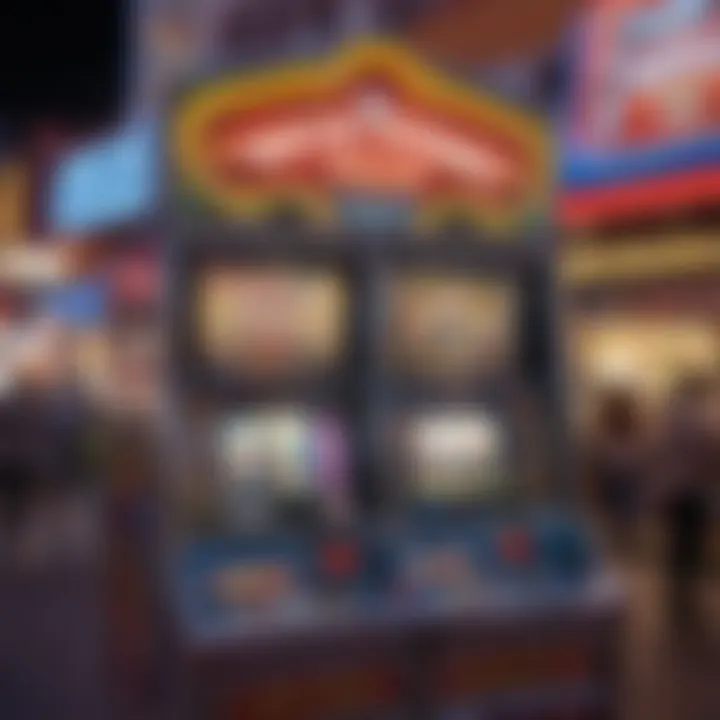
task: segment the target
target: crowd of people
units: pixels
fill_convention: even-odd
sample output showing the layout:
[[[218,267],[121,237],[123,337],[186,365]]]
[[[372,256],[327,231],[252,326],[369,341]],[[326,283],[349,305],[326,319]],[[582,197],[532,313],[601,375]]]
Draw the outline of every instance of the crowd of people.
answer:
[[[60,524],[70,519],[67,512],[60,512],[60,507],[69,497],[77,497],[91,477],[92,438],[89,431],[93,426],[90,407],[80,390],[74,360],[74,350],[71,337],[58,328],[45,334],[43,346],[26,353],[15,365],[12,384],[6,387],[0,402],[0,490],[2,494],[0,530],[2,537],[0,548],[7,561],[9,555],[22,555],[26,559],[47,553],[47,545],[56,544]],[[41,523],[30,521],[40,515]],[[49,532],[54,524],[56,533]]]
[[[648,519],[662,531],[665,576],[668,580],[668,606],[672,617],[678,626],[686,626],[698,620],[697,585],[708,565],[720,473],[720,383],[706,377],[688,376],[676,383],[670,394],[661,422],[649,422],[639,398],[629,389],[617,389],[607,392],[600,401],[597,422],[585,455],[586,471],[593,502],[614,551],[623,559],[639,559],[641,534],[640,530]]]
[[[127,472],[119,459],[128,454],[124,426],[136,427],[135,435],[147,435],[148,425],[138,422],[138,416],[145,415],[149,384],[157,384],[152,358],[131,332],[119,338],[113,354],[113,396],[100,401],[93,393],[79,361],[78,338],[75,330],[59,322],[47,321],[34,336],[38,339],[28,347],[17,352],[12,366],[12,381],[4,384],[0,398],[0,562],[27,565],[67,549],[70,553],[92,550],[89,545],[98,542],[98,533],[93,534],[88,525],[99,526],[107,517],[98,512],[109,492],[117,495],[113,506],[131,506],[138,492],[127,490],[132,483],[151,482],[134,471]],[[153,453],[150,448],[143,453],[136,438],[130,456],[136,458]],[[118,498],[131,495],[126,504]]]

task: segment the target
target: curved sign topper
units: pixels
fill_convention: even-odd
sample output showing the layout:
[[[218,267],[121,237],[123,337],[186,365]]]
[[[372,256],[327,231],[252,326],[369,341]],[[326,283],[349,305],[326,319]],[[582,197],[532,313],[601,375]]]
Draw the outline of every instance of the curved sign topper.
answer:
[[[546,210],[549,179],[545,134],[538,124],[518,113],[447,81],[399,47],[385,44],[361,44],[325,61],[216,80],[191,92],[178,104],[172,129],[173,162],[181,186],[222,214],[261,220],[280,205],[290,204],[324,223],[337,221],[346,202],[356,200],[408,208],[411,221],[434,225],[453,217],[501,227],[514,227]]]

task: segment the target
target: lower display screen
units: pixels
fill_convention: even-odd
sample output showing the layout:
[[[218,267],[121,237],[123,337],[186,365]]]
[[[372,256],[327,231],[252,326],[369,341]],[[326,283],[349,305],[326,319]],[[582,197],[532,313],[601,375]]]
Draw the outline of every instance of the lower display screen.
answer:
[[[502,484],[504,473],[504,453],[505,439],[502,425],[490,414],[469,410],[450,410],[442,412],[414,415],[405,421],[403,435],[406,466],[409,476],[411,494],[422,502],[459,504],[483,499],[497,492]]]
[[[347,448],[345,430],[333,416],[315,415],[291,408],[272,408],[257,410],[229,417],[222,422],[217,431],[216,443],[224,495],[223,507],[230,524],[244,528],[262,528],[309,513],[325,515],[334,520],[343,520],[350,512],[350,496],[348,488]]]

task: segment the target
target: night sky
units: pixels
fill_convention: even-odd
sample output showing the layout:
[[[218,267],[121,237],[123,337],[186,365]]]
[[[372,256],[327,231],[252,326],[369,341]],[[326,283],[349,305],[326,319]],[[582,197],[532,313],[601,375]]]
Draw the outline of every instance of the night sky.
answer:
[[[9,141],[21,140],[46,120],[73,134],[92,132],[116,119],[121,109],[126,86],[126,71],[132,47],[132,26],[128,10],[136,0],[0,0],[0,148]],[[566,81],[562,58],[558,57],[543,69],[538,78],[544,96],[552,102],[561,93]],[[393,4],[399,16],[386,19],[402,25],[408,8],[417,4],[399,0]],[[320,12],[328,0],[315,0]]]
[[[0,5],[0,118],[5,134],[22,137],[34,125],[47,119],[57,121],[73,131],[112,120],[119,108],[124,71],[124,39],[128,22],[122,9],[128,3],[117,0],[1,0]]]

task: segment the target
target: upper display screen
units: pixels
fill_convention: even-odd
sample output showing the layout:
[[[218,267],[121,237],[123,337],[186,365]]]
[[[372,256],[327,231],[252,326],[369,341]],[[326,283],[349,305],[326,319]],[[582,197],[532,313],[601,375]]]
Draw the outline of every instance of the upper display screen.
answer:
[[[198,337],[205,359],[217,369],[227,373],[253,378],[271,378],[295,376],[332,369],[339,361],[346,330],[346,306],[345,287],[338,276],[321,271],[300,269],[216,267],[207,272],[200,280],[197,313]]]
[[[429,380],[470,380],[492,374],[513,359],[517,328],[517,298],[512,286],[497,280],[479,280],[475,278],[431,276],[405,276],[397,279],[390,289],[387,341],[390,362],[396,371]]]

